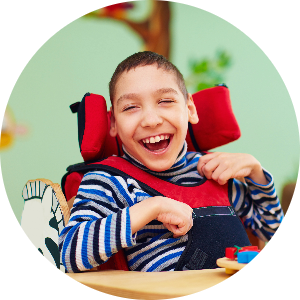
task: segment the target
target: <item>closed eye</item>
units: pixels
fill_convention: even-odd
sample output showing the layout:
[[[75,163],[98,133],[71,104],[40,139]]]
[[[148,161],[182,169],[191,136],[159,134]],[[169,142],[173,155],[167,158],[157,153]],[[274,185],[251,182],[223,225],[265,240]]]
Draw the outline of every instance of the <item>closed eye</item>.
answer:
[[[124,107],[122,110],[123,112],[126,111],[136,108],[137,107],[132,105],[130,106]]]
[[[158,102],[160,103],[171,103],[176,102],[172,99],[163,99]]]

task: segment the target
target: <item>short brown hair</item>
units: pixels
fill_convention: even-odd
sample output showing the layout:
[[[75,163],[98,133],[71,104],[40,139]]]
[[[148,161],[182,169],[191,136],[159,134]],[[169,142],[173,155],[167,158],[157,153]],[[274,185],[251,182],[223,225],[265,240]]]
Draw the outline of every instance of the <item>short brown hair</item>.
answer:
[[[163,56],[153,52],[149,51],[145,51],[143,52],[139,52],[132,55],[128,57],[119,64],[116,69],[110,81],[109,86],[109,91],[111,103],[113,104],[113,100],[116,84],[119,78],[123,72],[128,71],[135,68],[139,66],[143,66],[157,64],[157,67],[169,72],[173,73],[176,77],[179,88],[186,100],[188,98],[188,94],[182,74],[179,71],[176,66],[175,66],[168,60]]]

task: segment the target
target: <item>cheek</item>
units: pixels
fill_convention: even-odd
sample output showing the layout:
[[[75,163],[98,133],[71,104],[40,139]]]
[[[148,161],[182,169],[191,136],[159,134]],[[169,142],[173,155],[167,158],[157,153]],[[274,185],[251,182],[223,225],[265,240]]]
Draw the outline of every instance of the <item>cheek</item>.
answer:
[[[128,138],[133,136],[135,132],[135,128],[134,123],[133,121],[127,118],[125,119],[120,118],[120,121],[119,119],[117,125],[118,129],[118,133],[121,139],[124,138],[124,142],[125,141],[127,137]]]
[[[170,115],[169,119],[172,123],[174,126],[178,128],[178,130],[183,130],[183,131],[187,128],[188,124],[188,115],[186,111],[184,110],[180,110],[176,112],[174,112]]]

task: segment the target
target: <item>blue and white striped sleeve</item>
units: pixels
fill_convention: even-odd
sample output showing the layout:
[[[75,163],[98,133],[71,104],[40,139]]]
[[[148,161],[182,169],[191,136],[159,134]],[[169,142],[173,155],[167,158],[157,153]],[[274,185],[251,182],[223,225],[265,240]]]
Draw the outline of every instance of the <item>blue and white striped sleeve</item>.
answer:
[[[246,183],[233,179],[232,196],[232,201],[238,215],[242,220],[246,228],[250,228],[254,234],[264,241],[270,240],[279,226],[283,218],[283,213],[278,196],[277,196],[273,181],[272,175],[265,170],[263,170],[268,183],[267,185],[261,185],[256,183],[249,178],[245,178]]]
[[[63,264],[68,272],[80,272],[98,266],[108,260],[111,256],[122,248],[126,248],[135,244],[135,235],[132,235],[130,222],[129,207],[135,203],[135,195],[129,191],[126,181],[122,178],[112,176],[107,173],[98,171],[96,172],[90,172],[85,175],[81,183],[71,211],[70,219],[68,223],[61,233],[59,239],[59,247]]]

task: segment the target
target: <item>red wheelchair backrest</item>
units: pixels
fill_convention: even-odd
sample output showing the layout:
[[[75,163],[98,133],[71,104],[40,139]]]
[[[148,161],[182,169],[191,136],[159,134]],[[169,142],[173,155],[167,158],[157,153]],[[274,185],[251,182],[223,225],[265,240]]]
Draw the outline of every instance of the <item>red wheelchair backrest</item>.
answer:
[[[189,124],[189,128],[187,134],[186,139],[188,147],[188,151],[207,151],[226,144],[238,139],[241,135],[240,129],[233,112],[228,88],[224,86],[217,86],[212,88],[206,89],[193,94],[193,98],[200,121],[196,124]],[[114,138],[110,136],[109,132],[110,126],[110,114],[107,110],[106,102],[103,96],[87,93],[80,102],[75,103],[70,106],[71,110],[78,115],[78,135],[80,151],[84,161],[89,162],[97,160],[114,155],[123,156],[122,143],[119,137]],[[63,178],[62,187],[68,201],[77,194],[78,188],[84,174],[74,172]]]
[[[188,151],[207,151],[233,141],[239,138],[241,134],[240,130],[232,109],[228,87],[222,86],[217,86],[212,88],[206,89],[193,94],[193,98],[199,117],[199,122],[196,124],[189,124],[189,128],[186,139],[188,146]],[[122,144],[120,138],[112,138],[109,133],[110,123],[110,114],[107,110],[106,102],[103,96],[87,93],[80,102],[75,103],[70,106],[73,112],[77,112],[78,116],[78,134],[80,150],[82,157],[85,162],[99,159],[113,155],[122,155]]]

